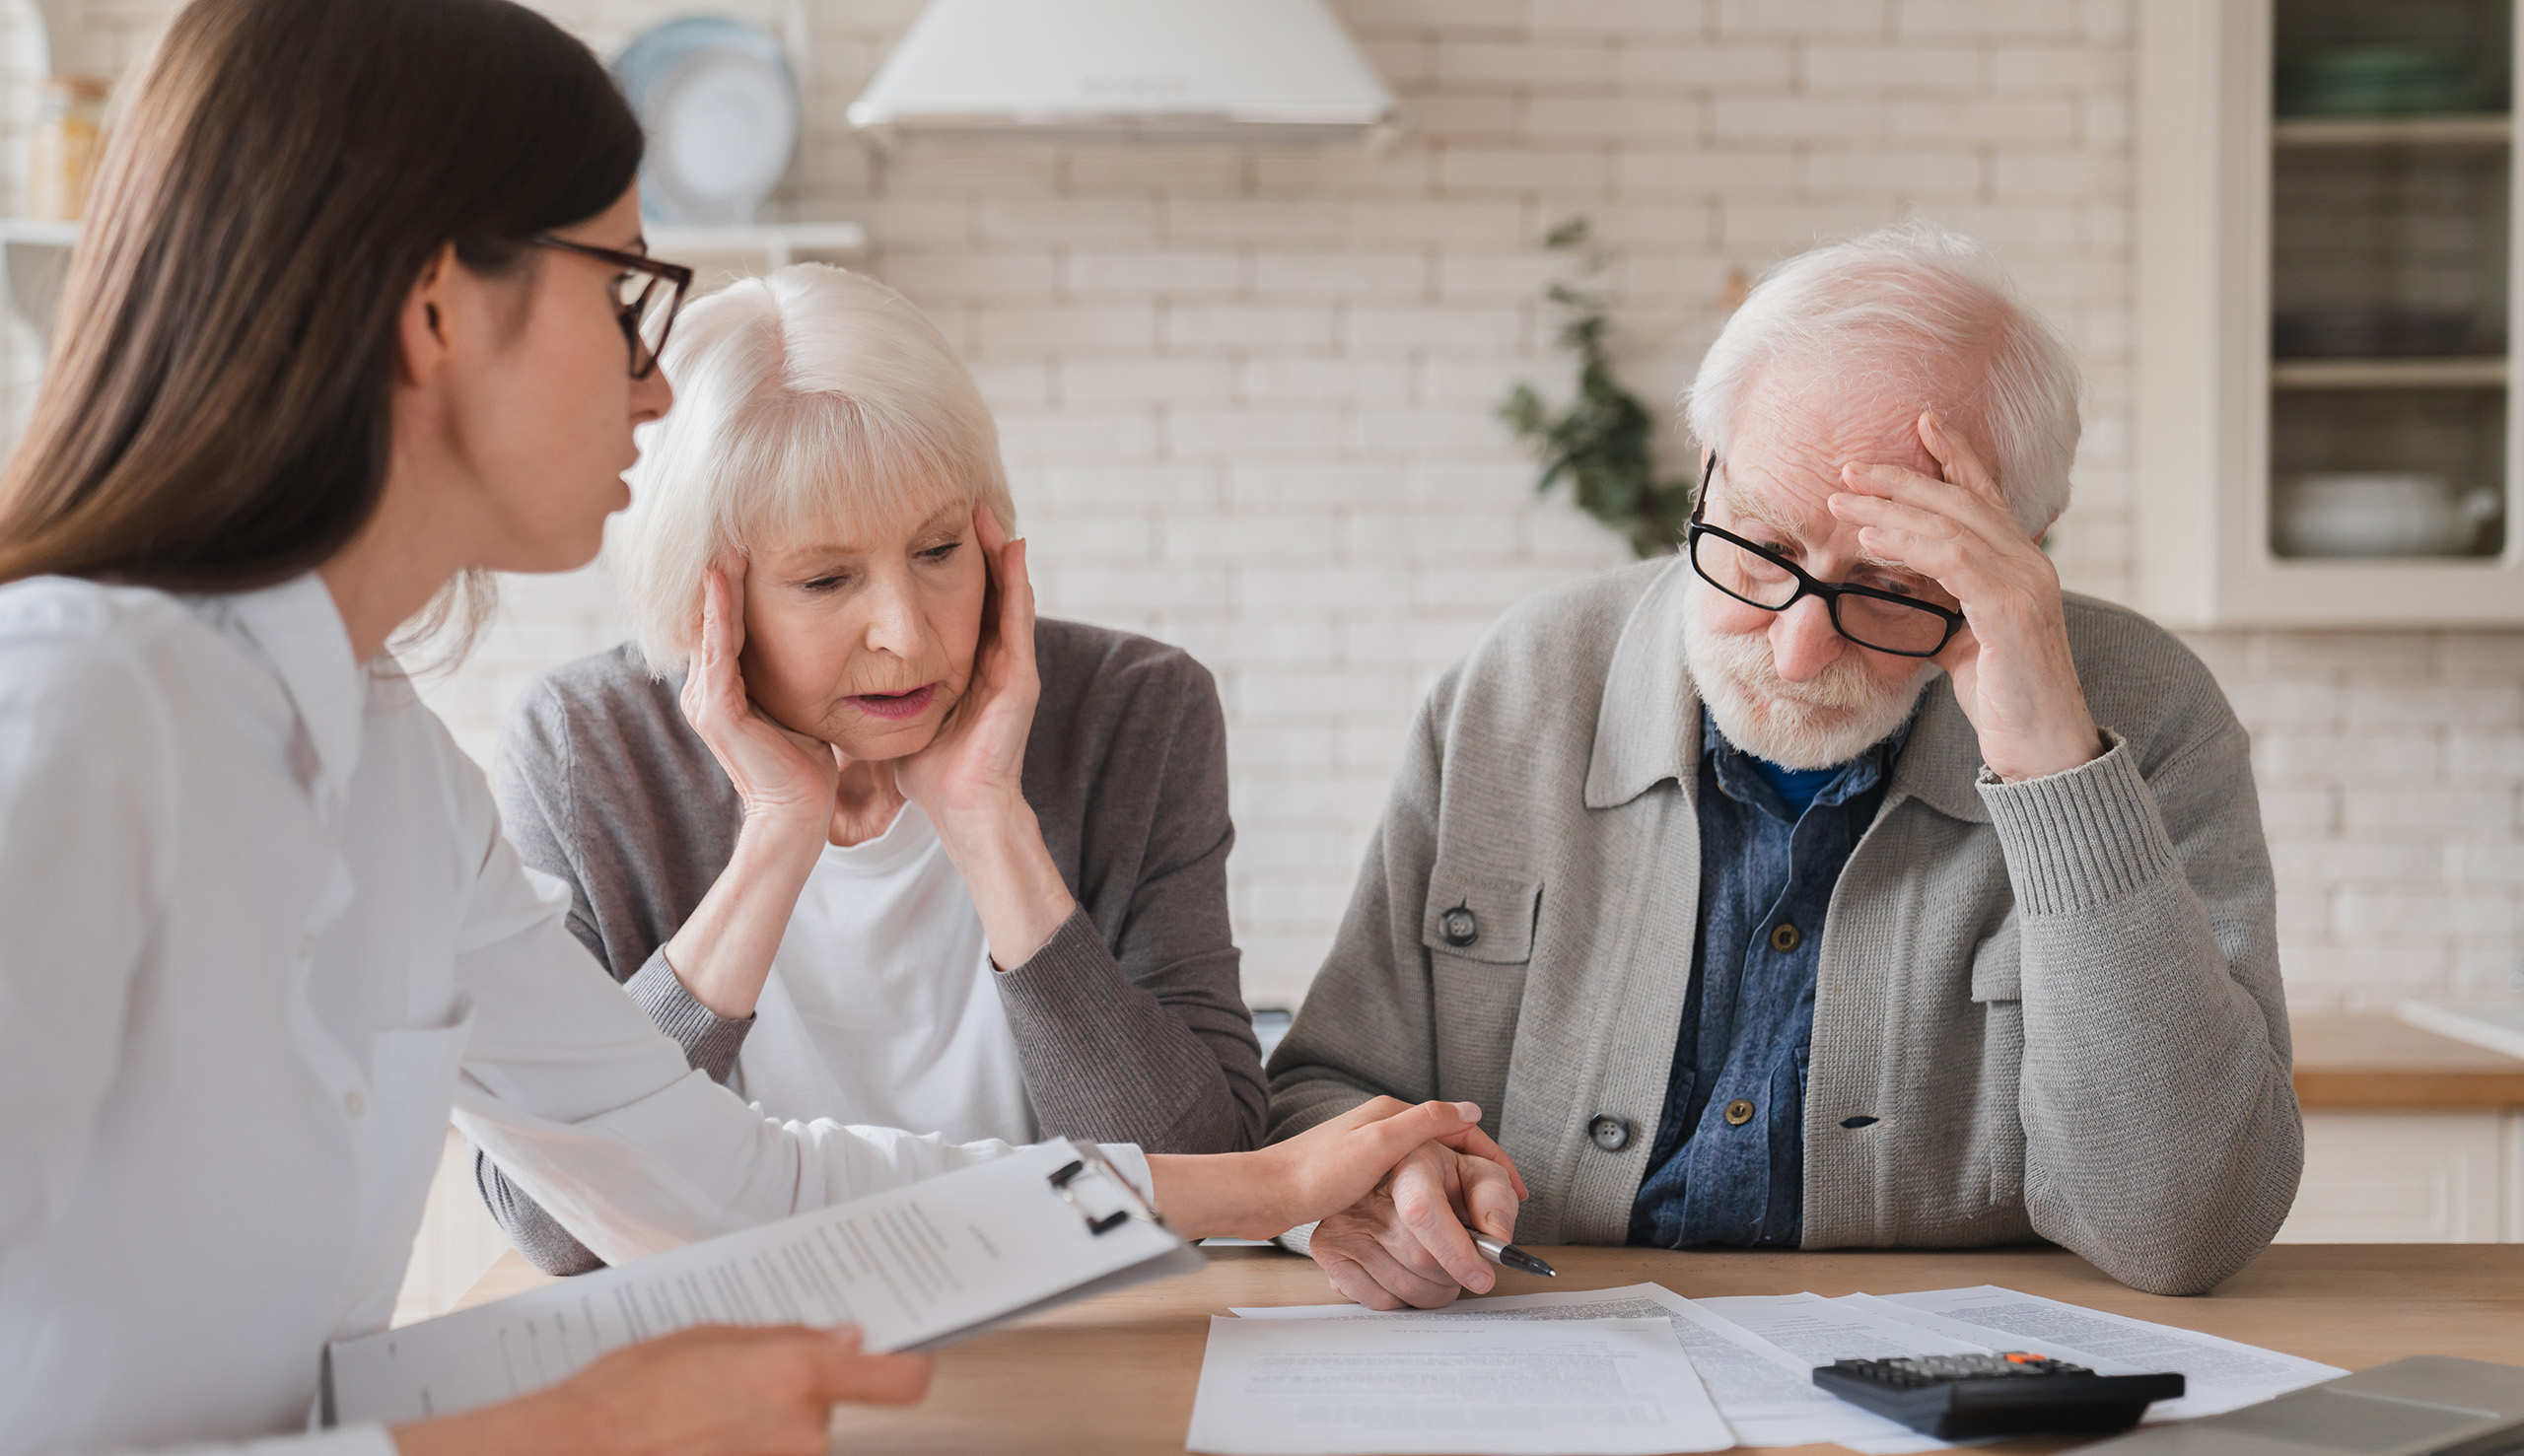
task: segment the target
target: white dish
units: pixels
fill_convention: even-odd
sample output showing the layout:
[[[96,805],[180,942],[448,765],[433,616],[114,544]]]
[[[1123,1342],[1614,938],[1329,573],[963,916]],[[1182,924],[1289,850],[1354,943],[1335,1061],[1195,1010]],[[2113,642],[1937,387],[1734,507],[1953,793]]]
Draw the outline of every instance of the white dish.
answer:
[[[694,17],[666,22],[632,39],[610,68],[643,126],[649,146],[641,171],[644,215],[659,223],[704,225],[747,224],[778,186],[796,153],[801,111],[796,84],[778,39],[762,30],[726,18]]]
[[[2273,533],[2275,549],[2283,557],[2344,558],[2453,556],[2469,554],[2482,530],[2503,511],[2502,496],[2491,486],[2461,488],[2448,476],[2426,472],[2346,472],[2303,475],[2281,482]]]

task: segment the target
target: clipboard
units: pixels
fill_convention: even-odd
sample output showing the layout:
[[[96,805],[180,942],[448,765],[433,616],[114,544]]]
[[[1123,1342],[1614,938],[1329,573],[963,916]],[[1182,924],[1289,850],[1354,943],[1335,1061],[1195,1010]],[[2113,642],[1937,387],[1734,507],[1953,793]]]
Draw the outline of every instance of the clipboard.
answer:
[[[1067,1302],[1201,1267],[1203,1260],[1093,1144],[1058,1140],[924,1181],[695,1244],[414,1325],[334,1343],[325,1352],[321,1408],[327,1421],[421,1420],[513,1399],[566,1378],[612,1350],[700,1324],[861,1326],[870,1352],[935,1351]]]
[[[1093,1238],[1112,1233],[1134,1218],[1158,1229],[1175,1240],[1172,1250],[1048,1296],[1033,1303],[914,1345],[901,1347],[904,1352],[924,1352],[946,1348],[1061,1305],[1155,1280],[1194,1272],[1207,1262],[1197,1246],[1179,1238],[1093,1144],[1069,1139],[1066,1145],[1077,1154],[1070,1162],[1046,1175],[1046,1181],[1078,1213]]]

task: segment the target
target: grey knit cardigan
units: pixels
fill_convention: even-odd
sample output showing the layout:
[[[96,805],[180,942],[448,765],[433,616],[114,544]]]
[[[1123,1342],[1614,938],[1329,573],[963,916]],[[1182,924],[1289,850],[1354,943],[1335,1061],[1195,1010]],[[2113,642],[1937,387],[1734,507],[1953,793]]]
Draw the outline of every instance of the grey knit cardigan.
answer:
[[[2275,889],[2242,728],[2201,661],[2138,614],[2071,594],[2066,612],[2076,668],[2110,750],[2084,767],[2025,783],[1998,783],[1982,770],[1977,735],[1942,677],[1929,684],[1877,814],[1836,882],[1822,936],[1803,1121],[1804,1247],[1952,1247],[2053,1239],[2134,1287],[2164,1294],[2205,1291],[2252,1260],[2281,1224],[2298,1185],[2302,1143],[2275,936]],[[1622,1243],[1663,1104],[1697,936],[1699,706],[1681,645],[1688,566],[1668,558],[1530,599],[1506,616],[1427,699],[1336,941],[1272,1068],[1272,1136],[1289,1137],[1373,1094],[1473,1099],[1529,1183],[1520,1241]]]
[[[1035,630],[1041,690],[1023,764],[1023,789],[1054,860],[1081,908],[1032,958],[996,977],[1042,1134],[1136,1144],[1152,1151],[1212,1153],[1257,1145],[1266,1108],[1259,1050],[1241,995],[1227,902],[1226,865],[1231,842],[1223,711],[1210,673],[1181,650],[1130,634],[1046,618]],[[528,688],[505,724],[492,778],[505,828],[528,866],[567,880],[574,897],[568,927],[703,1071],[725,1082],[752,1021],[720,1019],[687,993],[659,952],[730,862],[741,812],[732,785],[678,709],[679,676],[659,681],[629,644],[547,672]],[[552,1274],[582,1273],[601,1263],[477,1150],[476,1180],[492,1214],[528,1259]]]

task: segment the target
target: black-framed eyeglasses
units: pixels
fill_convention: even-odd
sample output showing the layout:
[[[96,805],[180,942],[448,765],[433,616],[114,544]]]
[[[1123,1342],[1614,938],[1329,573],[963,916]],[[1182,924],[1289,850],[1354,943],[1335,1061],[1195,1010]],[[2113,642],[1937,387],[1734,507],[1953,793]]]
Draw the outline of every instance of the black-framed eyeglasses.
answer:
[[[1687,547],[1695,572],[1707,583],[1739,601],[1771,612],[1783,612],[1809,594],[1823,598],[1836,631],[1858,646],[1895,656],[1926,659],[1939,653],[1966,624],[1964,614],[1918,598],[1866,587],[1821,582],[1774,551],[1703,520],[1718,458],[1713,451],[1687,527]]]
[[[574,242],[549,235],[539,235],[527,240],[534,245],[561,250],[596,259],[624,270],[613,284],[618,319],[630,350],[630,374],[634,380],[646,380],[654,371],[675,317],[694,277],[693,269],[640,254]]]

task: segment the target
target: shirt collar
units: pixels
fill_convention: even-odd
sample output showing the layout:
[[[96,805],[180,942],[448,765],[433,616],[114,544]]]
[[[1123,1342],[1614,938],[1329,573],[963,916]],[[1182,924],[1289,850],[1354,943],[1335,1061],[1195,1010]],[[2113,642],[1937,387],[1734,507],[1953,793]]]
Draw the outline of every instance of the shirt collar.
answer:
[[[316,574],[313,572],[264,589],[193,598],[197,608],[248,642],[272,668],[296,710],[305,743],[292,743],[293,759],[304,751],[313,760],[300,766],[302,780],[313,790],[321,785],[335,800],[347,788],[359,761],[368,685],[367,670],[355,660],[348,633],[330,591]]]
[[[1691,578],[1689,564],[1677,555],[1652,580],[1622,625],[1603,685],[1584,795],[1588,808],[1619,806],[1668,779],[1691,792],[1702,747],[1700,699],[1690,677],[1682,639]],[[1941,674],[1928,684],[1912,716],[1908,738],[1892,765],[1885,807],[1914,797],[1948,816],[1971,822],[1989,822],[1991,816],[1974,783],[1981,769],[1977,733],[1953,698],[1951,683]]]
[[[1702,753],[1708,758],[1720,792],[1737,801],[1766,809],[1778,817],[1792,823],[1799,816],[1756,767],[1754,756],[1726,739],[1704,705],[1702,713]],[[1813,804],[1826,807],[1840,804],[1874,788],[1886,775],[1888,766],[1898,762],[1916,720],[1916,711],[1886,736],[1840,765],[1838,773],[1814,796]]]

